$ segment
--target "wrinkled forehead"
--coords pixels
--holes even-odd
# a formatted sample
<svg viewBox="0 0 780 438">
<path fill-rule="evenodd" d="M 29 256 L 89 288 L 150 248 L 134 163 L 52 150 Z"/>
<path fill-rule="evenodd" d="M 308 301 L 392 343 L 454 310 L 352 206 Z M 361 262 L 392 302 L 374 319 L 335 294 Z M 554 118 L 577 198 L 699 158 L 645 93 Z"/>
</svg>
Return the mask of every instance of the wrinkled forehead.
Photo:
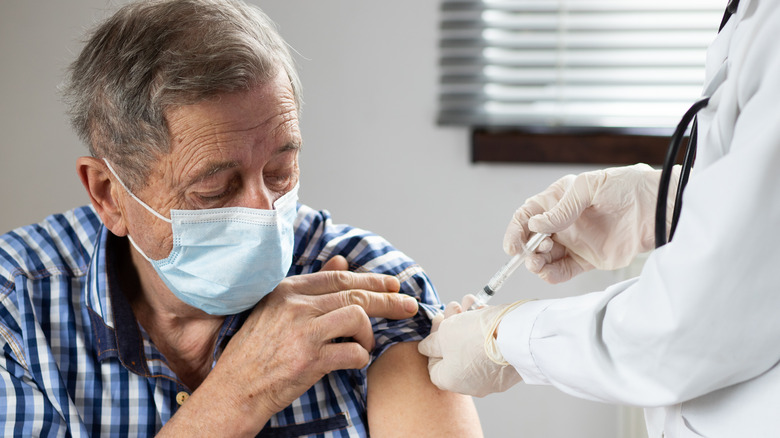
<svg viewBox="0 0 780 438">
<path fill-rule="evenodd" d="M 213 173 L 226 166 L 237 166 L 243 163 L 261 166 L 278 155 L 300 149 L 302 141 L 298 121 L 297 107 L 292 89 L 286 75 L 282 74 L 272 80 L 254 87 L 249 90 L 223 94 L 197 103 L 173 108 L 166 114 L 170 135 L 170 151 L 163 160 L 168 168 L 163 171 L 174 171 L 184 179 L 199 177 L 201 172 Z M 213 169 L 207 170 L 203 167 L 206 162 L 211 163 L 207 167 Z"/>
</svg>

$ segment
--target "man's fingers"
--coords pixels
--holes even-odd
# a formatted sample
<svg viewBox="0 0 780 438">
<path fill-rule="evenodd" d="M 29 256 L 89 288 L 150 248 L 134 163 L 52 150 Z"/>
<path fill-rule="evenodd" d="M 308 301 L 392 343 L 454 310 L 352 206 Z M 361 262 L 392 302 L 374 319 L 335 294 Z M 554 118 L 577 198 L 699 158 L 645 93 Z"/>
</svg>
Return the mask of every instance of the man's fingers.
<svg viewBox="0 0 780 438">
<path fill-rule="evenodd" d="M 372 326 L 368 317 L 363 309 L 356 305 L 343 307 L 327 313 L 317 318 L 317 322 L 321 327 L 321 332 L 324 339 L 348 338 L 352 338 L 366 350 L 370 352 L 373 348 L 375 343 Z"/>
<path fill-rule="evenodd" d="M 285 279 L 290 285 L 292 289 L 300 293 L 311 295 L 319 295 L 348 290 L 357 289 L 380 292 L 396 292 L 400 290 L 400 284 L 397 278 L 388 275 L 369 273 L 358 273 L 341 270 L 333 270 L 331 271 L 323 271 L 316 273 L 289 277 Z M 330 266 L 335 266 L 342 262 L 337 260 Z"/>
<path fill-rule="evenodd" d="M 336 370 L 345 369 L 360 369 L 366 367 L 369 362 L 370 356 L 369 352 L 358 343 L 354 342 L 345 342 L 341 343 L 330 343 L 322 347 L 322 354 L 324 362 L 329 365 L 328 369 L 323 371 L 326 373 Z"/>
<path fill-rule="evenodd" d="M 321 315 L 332 312 L 338 309 L 355 305 L 361 307 L 368 317 L 392 319 L 405 319 L 414 316 L 419 308 L 419 303 L 415 298 L 405 294 L 393 292 L 379 292 L 355 289 L 356 290 L 345 290 L 310 297 L 316 313 Z"/>
<path fill-rule="evenodd" d="M 394 293 L 384 293 L 362 290 L 348 290 L 325 295 L 318 298 L 318 304 L 323 311 L 327 312 L 332 311 L 338 308 L 354 305 L 360 306 L 365 312 L 370 317 L 393 319 L 405 319 L 414 316 L 418 310 L 418 303 L 416 299 L 406 294 Z"/>
<path fill-rule="evenodd" d="M 326 261 L 320 271 L 322 272 L 327 271 L 347 271 L 349 267 L 348 261 L 343 256 L 337 255 Z"/>
</svg>

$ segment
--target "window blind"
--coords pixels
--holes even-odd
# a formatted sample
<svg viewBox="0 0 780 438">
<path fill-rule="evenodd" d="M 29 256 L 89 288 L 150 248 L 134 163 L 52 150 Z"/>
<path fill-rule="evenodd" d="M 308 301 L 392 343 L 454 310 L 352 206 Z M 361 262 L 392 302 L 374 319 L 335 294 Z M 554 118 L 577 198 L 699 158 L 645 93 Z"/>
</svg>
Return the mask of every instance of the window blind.
<svg viewBox="0 0 780 438">
<path fill-rule="evenodd" d="M 439 119 L 440 124 L 485 127 L 616 128 L 647 130 L 673 128 L 685 110 L 701 95 L 706 49 L 716 34 L 726 0 L 442 0 L 441 15 L 440 65 L 441 69 Z"/>
</svg>

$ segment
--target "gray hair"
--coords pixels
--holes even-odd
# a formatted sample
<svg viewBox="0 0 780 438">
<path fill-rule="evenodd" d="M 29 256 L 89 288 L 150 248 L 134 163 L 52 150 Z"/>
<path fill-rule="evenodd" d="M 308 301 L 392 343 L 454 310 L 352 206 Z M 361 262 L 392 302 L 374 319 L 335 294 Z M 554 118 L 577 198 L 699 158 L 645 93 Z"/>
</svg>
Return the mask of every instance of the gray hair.
<svg viewBox="0 0 780 438">
<path fill-rule="evenodd" d="M 300 82 L 287 46 L 271 20 L 259 9 L 236 0 L 155 0 L 135 2 L 124 6 L 94 30 L 80 54 L 71 66 L 63 91 L 73 126 L 94 157 L 109 159 L 129 187 L 145 186 L 154 159 L 170 151 L 169 132 L 165 117 L 166 109 L 196 103 L 220 94 L 245 90 L 271 79 L 283 68 L 290 80 L 298 109 L 301 103 Z"/>
</svg>

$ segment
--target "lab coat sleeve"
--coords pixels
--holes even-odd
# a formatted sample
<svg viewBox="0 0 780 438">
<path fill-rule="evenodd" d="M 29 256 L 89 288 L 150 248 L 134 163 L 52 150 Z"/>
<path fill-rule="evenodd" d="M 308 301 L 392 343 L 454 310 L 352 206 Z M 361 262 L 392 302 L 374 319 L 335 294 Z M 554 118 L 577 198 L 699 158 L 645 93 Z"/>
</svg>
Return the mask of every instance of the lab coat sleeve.
<svg viewBox="0 0 780 438">
<path fill-rule="evenodd" d="M 651 254 L 640 276 L 602 291 L 576 297 L 528 303 L 507 314 L 498 328 L 498 347 L 527 383 L 551 384 L 568 393 L 587 399 L 649 407 L 673 405 L 757 377 L 780 362 L 780 349 L 775 347 L 780 336 L 780 112 L 780 46 L 776 40 L 780 27 L 780 9 L 777 2 L 748 2 L 746 11 L 730 42 L 729 77 L 711 101 L 712 131 L 701 137 L 699 147 L 723 148 L 718 158 L 695 170 L 685 192 L 680 221 L 673 241 Z"/>
</svg>

